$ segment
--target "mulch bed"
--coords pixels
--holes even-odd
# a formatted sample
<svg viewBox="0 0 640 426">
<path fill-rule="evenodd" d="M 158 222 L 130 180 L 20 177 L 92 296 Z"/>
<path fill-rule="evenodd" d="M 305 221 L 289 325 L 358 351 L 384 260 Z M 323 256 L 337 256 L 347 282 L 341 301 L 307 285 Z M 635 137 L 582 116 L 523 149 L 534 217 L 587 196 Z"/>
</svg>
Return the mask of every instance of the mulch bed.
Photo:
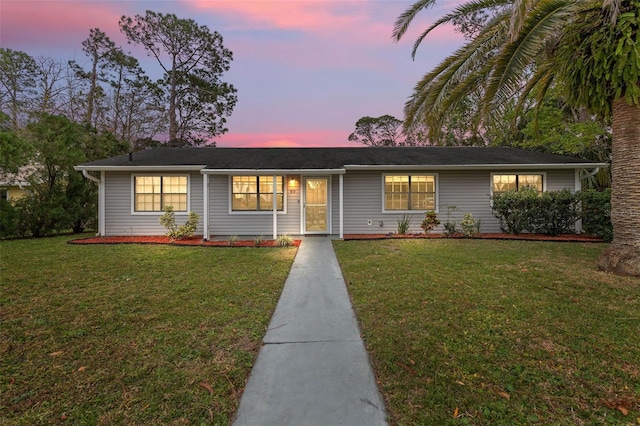
<svg viewBox="0 0 640 426">
<path fill-rule="evenodd" d="M 92 237 L 67 241 L 70 244 L 77 244 L 81 245 L 96 244 L 158 244 L 178 246 L 192 246 L 215 247 L 256 247 L 255 240 L 238 240 L 232 245 L 226 240 L 211 240 L 203 241 L 201 236 L 195 236 L 179 240 L 171 240 L 166 236 L 110 236 L 108 237 Z M 260 243 L 259 247 L 279 247 L 274 240 L 265 240 Z M 293 246 L 298 247 L 302 240 L 293 240 Z"/>
<path fill-rule="evenodd" d="M 565 234 L 554 236 L 539 234 L 522 234 L 516 235 L 504 233 L 485 233 L 477 234 L 472 237 L 466 237 L 461 234 L 456 234 L 452 236 L 448 236 L 440 233 L 428 234 L 430 235 L 420 234 L 409 234 L 405 235 L 395 234 L 344 234 L 344 240 L 366 240 L 389 239 L 441 239 L 445 238 L 462 239 L 466 238 L 475 239 L 510 240 L 537 241 L 579 242 L 585 242 L 600 243 L 604 242 L 601 238 L 585 234 Z"/>
<path fill-rule="evenodd" d="M 195 236 L 179 240 L 171 240 L 166 236 L 112 236 L 108 237 L 92 237 L 67 241 L 71 244 L 160 244 L 178 246 L 228 247 L 256 247 L 256 243 L 252 240 L 238 240 L 231 246 L 228 240 L 211 240 L 203 241 L 201 236 Z M 600 243 L 604 241 L 600 238 L 584 234 L 566 234 L 555 236 L 536 234 L 523 234 L 515 235 L 503 233 L 483 233 L 474 235 L 471 239 L 511 240 L 536 241 L 580 242 Z M 392 239 L 438 239 L 447 238 L 460 239 L 469 238 L 459 234 L 448 236 L 441 234 L 409 234 L 405 235 L 395 234 L 345 234 L 343 240 L 369 240 Z M 259 247 L 278 247 L 275 240 L 263 240 Z M 293 240 L 293 246 L 299 247 L 301 240 Z"/>
</svg>

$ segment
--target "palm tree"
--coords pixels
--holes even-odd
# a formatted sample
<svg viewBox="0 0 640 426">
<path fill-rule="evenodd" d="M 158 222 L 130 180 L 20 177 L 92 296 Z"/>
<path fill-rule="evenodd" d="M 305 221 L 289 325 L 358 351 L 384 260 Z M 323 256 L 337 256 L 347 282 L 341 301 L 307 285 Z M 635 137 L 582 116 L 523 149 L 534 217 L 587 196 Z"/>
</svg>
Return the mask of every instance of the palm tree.
<svg viewBox="0 0 640 426">
<path fill-rule="evenodd" d="M 625 275 L 640 276 L 640 124 L 640 53 L 637 43 L 640 33 L 640 0 L 469 0 L 438 20 L 421 34 L 414 45 L 412 56 L 431 31 L 441 25 L 463 21 L 466 17 L 481 14 L 488 17 L 479 32 L 466 44 L 425 75 L 416 85 L 412 95 L 405 105 L 405 127 L 420 123 L 427 124 L 432 137 L 437 135 L 446 117 L 469 93 L 479 91 L 482 96 L 473 119 L 477 128 L 485 126 L 515 98 L 518 111 L 533 98 L 538 105 L 552 85 L 564 87 L 567 100 L 575 106 L 586 107 L 593 113 L 612 122 L 612 217 L 614 240 L 598 261 L 598 266 L 603 270 Z M 434 5 L 437 0 L 419 0 L 396 19 L 393 36 L 397 40 L 401 39 L 418 13 Z"/>
</svg>

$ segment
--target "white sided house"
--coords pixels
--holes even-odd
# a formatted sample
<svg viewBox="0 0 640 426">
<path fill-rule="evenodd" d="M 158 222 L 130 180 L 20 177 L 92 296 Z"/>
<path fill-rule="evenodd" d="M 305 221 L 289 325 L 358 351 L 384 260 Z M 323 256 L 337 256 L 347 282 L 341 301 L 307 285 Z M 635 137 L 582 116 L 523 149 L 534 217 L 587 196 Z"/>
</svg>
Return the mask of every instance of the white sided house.
<svg viewBox="0 0 640 426">
<path fill-rule="evenodd" d="M 167 230 L 158 222 L 165 206 L 173 206 L 178 224 L 184 223 L 190 210 L 201 215 L 196 234 L 208 238 L 232 235 L 263 236 L 325 234 L 342 238 L 346 234 L 383 234 L 395 232 L 400 219 L 405 215 L 413 216 L 410 232 L 418 232 L 426 211 L 435 210 L 443 224 L 447 219 L 448 206 L 457 206 L 450 219 L 459 221 L 466 212 L 483 221 L 481 232 L 499 232 L 499 222 L 491 212 L 491 194 L 533 185 L 538 191 L 581 190 L 581 174 L 590 173 L 608 165 L 570 157 L 503 147 L 386 147 L 373 148 L 157 148 L 78 165 L 76 169 L 99 186 L 98 234 L 105 236 L 163 235 Z"/>
</svg>

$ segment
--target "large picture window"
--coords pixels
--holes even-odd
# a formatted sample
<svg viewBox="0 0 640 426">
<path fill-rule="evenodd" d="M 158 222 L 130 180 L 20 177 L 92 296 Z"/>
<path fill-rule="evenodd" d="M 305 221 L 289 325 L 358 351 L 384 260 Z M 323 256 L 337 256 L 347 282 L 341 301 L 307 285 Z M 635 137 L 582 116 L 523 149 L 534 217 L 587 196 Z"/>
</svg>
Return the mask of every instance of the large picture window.
<svg viewBox="0 0 640 426">
<path fill-rule="evenodd" d="M 384 209 L 387 211 L 398 211 L 419 210 L 424 211 L 436 209 L 436 180 L 434 175 L 424 175 L 412 174 L 410 175 L 384 175 Z"/>
<path fill-rule="evenodd" d="M 134 211 L 139 212 L 161 212 L 167 206 L 172 206 L 175 212 L 186 212 L 188 208 L 188 176 L 134 176 Z"/>
<path fill-rule="evenodd" d="M 492 189 L 494 194 L 510 191 L 516 191 L 528 187 L 535 188 L 539 194 L 543 191 L 543 174 L 494 174 L 492 177 Z"/>
<path fill-rule="evenodd" d="M 232 211 L 268 211 L 273 210 L 273 199 L 274 195 L 273 180 L 273 176 L 232 176 Z M 284 176 L 277 176 L 275 191 L 277 210 L 284 211 Z"/>
</svg>

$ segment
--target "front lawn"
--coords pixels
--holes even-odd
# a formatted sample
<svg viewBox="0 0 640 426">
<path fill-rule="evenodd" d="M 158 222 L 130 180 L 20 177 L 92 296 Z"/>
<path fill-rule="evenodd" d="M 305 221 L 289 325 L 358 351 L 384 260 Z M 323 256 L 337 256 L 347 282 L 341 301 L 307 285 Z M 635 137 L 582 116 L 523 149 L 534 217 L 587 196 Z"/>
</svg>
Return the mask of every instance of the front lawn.
<svg viewBox="0 0 640 426">
<path fill-rule="evenodd" d="M 640 280 L 607 275 L 596 270 L 595 261 L 605 244 L 462 240 L 383 240 L 379 241 L 336 241 L 334 245 L 393 425 L 543 425 L 640 424 Z"/>
<path fill-rule="evenodd" d="M 234 412 L 294 257 L 296 249 L 174 247 L 159 245 L 112 245 L 74 246 L 66 244 L 68 236 L 35 240 L 0 242 L 0 415 L 2 424 L 227 424 Z"/>
</svg>

